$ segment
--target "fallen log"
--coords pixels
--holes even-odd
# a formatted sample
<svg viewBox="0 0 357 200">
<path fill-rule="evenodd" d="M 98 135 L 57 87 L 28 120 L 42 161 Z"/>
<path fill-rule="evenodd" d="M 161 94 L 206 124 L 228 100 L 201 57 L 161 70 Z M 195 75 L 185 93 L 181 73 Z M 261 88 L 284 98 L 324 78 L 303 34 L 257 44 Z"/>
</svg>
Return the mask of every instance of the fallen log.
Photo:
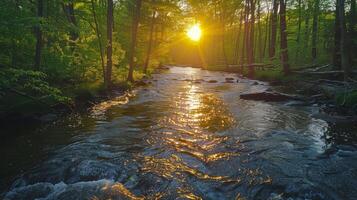
<svg viewBox="0 0 357 200">
<path fill-rule="evenodd" d="M 301 74 L 317 75 L 341 75 L 345 73 L 344 71 L 339 70 L 336 70 L 332 71 L 325 71 L 321 72 L 317 71 L 292 71 L 292 73 Z M 353 71 L 350 73 L 354 74 L 357 74 L 357 71 Z"/>
<path fill-rule="evenodd" d="M 316 72 L 320 71 L 321 70 L 329 67 L 331 65 L 329 64 L 319 67 L 311 69 L 311 71 Z"/>
<path fill-rule="evenodd" d="M 241 99 L 248 100 L 263 101 L 274 102 L 278 102 L 292 100 L 304 100 L 300 97 L 291 95 L 275 92 L 263 91 L 265 92 L 249 93 L 241 94 L 240 97 Z"/>
</svg>

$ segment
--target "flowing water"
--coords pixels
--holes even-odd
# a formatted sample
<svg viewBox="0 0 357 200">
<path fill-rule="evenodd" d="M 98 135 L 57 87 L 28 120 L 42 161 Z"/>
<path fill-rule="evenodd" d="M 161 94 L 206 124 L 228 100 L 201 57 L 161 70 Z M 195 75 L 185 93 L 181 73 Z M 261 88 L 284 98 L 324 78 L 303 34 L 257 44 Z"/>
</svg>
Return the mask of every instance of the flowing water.
<svg viewBox="0 0 357 200">
<path fill-rule="evenodd" d="M 191 68 L 172 67 L 164 73 L 155 74 L 150 85 L 137 89 L 129 94 L 94 106 L 89 113 L 69 117 L 50 126 L 34 130 L 17 130 L 26 133 L 19 137 L 1 141 L 0 152 L 2 156 L 1 170 L 3 198 L 11 200 L 32 199 L 144 199 L 346 199 L 357 199 L 357 171 L 356 124 L 334 124 L 312 117 L 320 108 L 312 106 L 298 106 L 294 102 L 272 103 L 240 100 L 239 93 L 257 91 L 269 88 L 266 84 L 239 78 L 232 74 L 208 71 Z M 234 83 L 227 83 L 226 78 L 234 77 Z"/>
</svg>

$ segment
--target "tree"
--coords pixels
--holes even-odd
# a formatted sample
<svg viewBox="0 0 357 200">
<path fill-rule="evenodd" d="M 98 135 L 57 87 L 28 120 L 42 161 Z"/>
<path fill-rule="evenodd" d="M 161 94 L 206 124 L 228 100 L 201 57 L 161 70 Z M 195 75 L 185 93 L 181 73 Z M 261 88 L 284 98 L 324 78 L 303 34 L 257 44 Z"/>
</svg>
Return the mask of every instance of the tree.
<svg viewBox="0 0 357 200">
<path fill-rule="evenodd" d="M 43 0 L 37 0 L 37 16 L 39 21 L 37 25 L 35 27 L 36 45 L 35 52 L 35 58 L 34 67 L 36 70 L 40 70 L 41 62 L 41 55 L 43 43 L 43 39 L 41 27 L 42 22 L 43 18 Z"/>
<path fill-rule="evenodd" d="M 337 0 L 337 4 L 338 14 L 337 20 L 339 20 L 340 27 L 340 36 L 341 36 L 339 48 L 340 48 L 341 58 L 341 66 L 344 71 L 345 75 L 345 78 L 349 77 L 351 68 L 350 67 L 350 61 L 348 49 L 348 43 L 346 27 L 345 14 L 345 0 Z"/>
<path fill-rule="evenodd" d="M 72 47 L 72 51 L 74 50 L 75 42 L 79 37 L 79 36 L 76 30 L 75 30 L 77 26 L 77 21 L 75 16 L 74 5 L 73 1 L 69 1 L 71 2 L 65 3 L 63 1 L 62 6 L 63 10 L 68 21 L 72 26 L 70 32 L 70 44 Z"/>
<path fill-rule="evenodd" d="M 276 43 L 277 27 L 278 19 L 277 21 L 277 16 L 279 5 L 279 4 L 278 0 L 273 0 L 273 12 L 271 16 L 271 36 L 270 43 L 269 54 L 269 58 L 272 59 L 275 57 L 275 53 L 276 47 L 275 48 Z"/>
<path fill-rule="evenodd" d="M 134 63 L 135 51 L 137 40 L 137 34 L 141 8 L 142 0 L 135 0 L 132 8 L 132 23 L 131 42 L 129 52 L 128 57 L 129 55 L 129 70 L 127 80 L 131 82 L 135 81 L 134 80 L 133 75 L 134 67 Z"/>
<path fill-rule="evenodd" d="M 255 71 L 253 63 L 254 63 L 254 44 L 255 26 L 255 0 L 249 0 L 248 3 L 249 8 L 250 12 L 250 16 L 249 35 L 249 45 L 247 45 L 248 57 L 249 70 L 248 75 L 249 77 L 253 77 Z"/>
<path fill-rule="evenodd" d="M 147 73 L 147 71 L 149 64 L 151 53 L 152 46 L 153 40 L 153 35 L 154 31 L 155 21 L 156 10 L 153 10 L 152 13 L 150 25 L 150 32 L 148 48 L 146 57 L 144 67 L 144 73 Z"/>
<path fill-rule="evenodd" d="M 320 0 L 315 0 L 314 5 L 313 18 L 312 35 L 312 61 L 313 65 L 316 65 L 317 53 L 317 43 L 318 25 L 318 18 L 319 14 Z"/>
<path fill-rule="evenodd" d="M 288 50 L 287 35 L 286 16 L 286 0 L 280 0 L 280 31 L 281 39 L 280 43 L 281 55 L 281 61 L 283 68 L 284 74 L 287 75 L 289 74 L 290 70 L 289 62 L 288 57 Z"/>
<path fill-rule="evenodd" d="M 108 85 L 107 82 L 107 77 L 106 73 L 104 57 L 103 52 L 104 52 L 103 48 L 102 39 L 99 28 L 98 21 L 96 13 L 95 3 L 94 0 L 91 0 L 91 8 L 93 19 L 95 25 L 94 30 L 97 37 L 100 54 L 100 58 L 102 70 L 103 79 L 104 81 L 104 85 Z"/>
<path fill-rule="evenodd" d="M 108 40 L 107 47 L 107 58 L 106 75 L 104 81 L 105 79 L 105 86 L 108 90 L 110 88 L 112 83 L 111 79 L 112 75 L 112 66 L 113 62 L 112 60 L 113 42 L 113 17 L 114 19 L 113 11 L 114 9 L 113 0 L 108 0 L 107 3 L 107 42 Z"/>
<path fill-rule="evenodd" d="M 341 42 L 341 26 L 339 17 L 340 17 L 339 1 L 337 0 L 336 1 L 335 18 L 334 37 L 334 45 L 333 62 L 334 68 L 339 70 L 340 68 L 341 70 L 341 54 L 340 50 L 341 50 L 340 46 Z"/>
</svg>

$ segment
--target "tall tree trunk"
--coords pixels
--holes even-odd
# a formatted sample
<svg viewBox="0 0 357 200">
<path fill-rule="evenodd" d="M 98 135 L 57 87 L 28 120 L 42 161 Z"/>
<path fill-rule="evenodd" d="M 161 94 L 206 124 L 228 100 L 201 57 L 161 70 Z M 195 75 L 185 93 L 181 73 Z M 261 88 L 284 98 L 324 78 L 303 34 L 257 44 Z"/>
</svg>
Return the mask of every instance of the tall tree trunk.
<svg viewBox="0 0 357 200">
<path fill-rule="evenodd" d="M 341 62 L 341 66 L 345 73 L 345 78 L 349 77 L 351 68 L 350 67 L 350 62 L 348 50 L 348 43 L 346 27 L 345 12 L 345 0 L 337 0 L 337 3 L 339 15 L 338 19 L 341 26 L 340 31 L 341 38 L 340 42 Z"/>
<path fill-rule="evenodd" d="M 318 18 L 319 14 L 320 0 L 315 0 L 314 3 L 313 21 L 312 32 L 312 61 L 313 65 L 316 65 L 317 59 L 317 43 L 318 25 Z"/>
<path fill-rule="evenodd" d="M 249 39 L 249 35 L 248 37 L 249 31 L 249 20 L 248 22 L 249 16 L 249 10 L 247 0 L 246 0 L 245 4 L 244 15 L 244 27 L 243 44 L 241 51 L 241 57 L 240 61 L 241 69 L 242 74 L 244 72 L 244 68 L 243 65 L 245 62 L 245 57 L 247 50 L 248 49 L 246 49 L 248 45 L 247 46 Z"/>
<path fill-rule="evenodd" d="M 277 17 L 278 9 L 279 5 L 278 0 L 273 0 L 273 12 L 271 18 L 271 36 L 270 45 L 269 56 L 271 60 L 275 57 L 276 47 L 277 28 Z"/>
<path fill-rule="evenodd" d="M 268 5 L 266 18 L 265 31 L 265 36 L 263 50 L 263 56 L 261 57 L 265 58 L 267 46 L 267 43 L 268 45 L 270 41 L 269 37 L 270 39 L 270 29 L 271 23 L 270 25 L 271 20 L 270 19 L 271 17 L 270 10 L 268 1 L 266 1 L 267 7 Z"/>
<path fill-rule="evenodd" d="M 235 56 L 233 64 L 238 64 L 239 62 L 239 54 L 241 38 L 242 24 L 243 26 L 244 15 L 243 10 L 240 14 L 239 27 L 238 26 L 237 36 L 235 42 L 236 42 L 235 45 L 234 58 Z"/>
<path fill-rule="evenodd" d="M 261 20 L 261 4 L 260 0 L 257 0 L 258 4 L 257 14 L 258 28 L 258 34 L 257 38 L 258 37 L 257 41 L 258 45 L 257 44 L 258 48 L 257 50 L 258 52 L 258 58 L 259 62 L 262 62 L 263 49 L 262 46 L 262 37 Z"/>
<path fill-rule="evenodd" d="M 288 53 L 287 34 L 286 15 L 286 1 L 284 0 L 280 0 L 280 30 L 281 40 L 280 38 L 281 47 L 280 45 L 281 51 L 281 61 L 283 68 L 284 74 L 287 75 L 289 74 L 290 70 L 290 68 L 288 58 Z"/>
<path fill-rule="evenodd" d="M 298 64 L 300 53 L 301 33 L 302 17 L 302 0 L 298 0 L 298 29 L 296 41 L 297 48 L 296 51 L 296 55 L 295 59 Z"/>
<path fill-rule="evenodd" d="M 254 62 L 254 45 L 255 27 L 255 0 L 250 0 L 250 4 L 249 2 L 250 8 L 250 20 L 251 18 L 250 25 L 250 31 L 249 36 L 250 36 L 249 40 L 248 53 L 248 59 L 249 69 L 248 76 L 253 78 L 255 70 L 253 65 L 252 65 Z"/>
<path fill-rule="evenodd" d="M 333 60 L 333 64 L 335 69 L 340 70 L 341 68 L 341 54 L 340 50 L 341 38 L 341 26 L 339 17 L 340 15 L 339 3 L 338 0 L 336 0 L 335 20 L 335 24 L 334 31 L 335 32 L 334 37 L 334 47 Z"/>
<path fill-rule="evenodd" d="M 41 27 L 42 22 L 43 18 L 43 0 L 38 0 L 37 3 L 37 16 L 39 20 L 39 24 L 36 25 L 35 30 L 36 41 L 35 56 L 34 68 L 37 70 L 40 70 L 41 62 L 41 58 L 43 43 L 43 39 Z"/>
<path fill-rule="evenodd" d="M 76 21 L 74 7 L 74 3 L 71 1 L 67 3 L 62 3 L 62 7 L 68 21 L 73 27 L 71 27 L 70 36 L 70 43 L 73 48 L 75 45 L 75 41 L 79 38 L 79 34 L 78 33 L 75 29 L 76 26 L 77 28 L 77 23 Z"/>
<path fill-rule="evenodd" d="M 351 52 L 354 52 L 354 57 L 351 58 L 356 58 L 357 44 L 357 15 L 356 0 L 351 0 L 351 4 L 350 19 L 349 37 L 351 41 Z"/>
<path fill-rule="evenodd" d="M 101 34 L 99 29 L 98 20 L 96 15 L 95 4 L 94 0 L 91 0 L 92 13 L 95 26 L 95 30 L 98 42 L 99 49 L 100 51 L 100 55 L 102 70 L 103 77 L 104 83 L 104 85 L 107 85 L 106 71 L 105 66 L 104 55 L 104 51 L 103 47 Z"/>
<path fill-rule="evenodd" d="M 114 19 L 113 11 L 114 9 L 113 0 L 108 0 L 107 3 L 107 42 L 108 40 L 107 49 L 107 58 L 106 75 L 106 79 L 105 84 L 106 82 L 106 87 L 108 90 L 111 86 L 112 67 L 112 48 L 113 50 L 112 43 L 113 25 L 113 17 Z"/>
<path fill-rule="evenodd" d="M 131 82 L 135 81 L 134 80 L 133 75 L 134 67 L 135 63 L 134 62 L 135 52 L 137 40 L 137 33 L 140 16 L 140 12 L 141 8 L 142 0 L 135 0 L 132 11 L 133 18 L 132 19 L 132 24 L 131 43 L 129 53 L 129 70 L 127 80 Z"/>
<path fill-rule="evenodd" d="M 222 1 L 221 3 L 220 18 L 221 32 L 221 36 L 222 52 L 223 58 L 225 66 L 228 66 L 227 52 L 226 51 L 225 45 L 226 29 L 225 31 L 226 23 L 226 13 L 224 3 L 224 1 Z"/>
<path fill-rule="evenodd" d="M 310 10 L 311 4 L 308 0 L 307 5 L 307 7 L 304 14 L 305 14 L 305 34 L 304 32 L 305 38 L 304 45 L 304 49 L 308 49 L 310 36 L 310 30 L 309 25 L 310 27 Z"/>
<path fill-rule="evenodd" d="M 156 11 L 154 10 L 152 14 L 150 26 L 150 32 L 148 48 L 145 62 L 144 69 L 144 73 L 147 73 L 147 67 L 148 69 L 150 59 L 152 46 L 153 38 L 154 29 L 155 21 L 155 17 Z"/>
</svg>

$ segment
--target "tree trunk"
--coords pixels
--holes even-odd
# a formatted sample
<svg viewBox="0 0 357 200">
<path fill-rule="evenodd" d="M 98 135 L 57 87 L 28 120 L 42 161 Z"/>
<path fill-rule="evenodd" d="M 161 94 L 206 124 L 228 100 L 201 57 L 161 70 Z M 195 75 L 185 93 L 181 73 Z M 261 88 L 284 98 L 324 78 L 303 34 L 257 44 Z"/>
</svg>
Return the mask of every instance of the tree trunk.
<svg viewBox="0 0 357 200">
<path fill-rule="evenodd" d="M 307 2 L 307 9 L 305 11 L 305 34 L 304 49 L 308 49 L 310 36 L 310 31 L 309 27 L 310 23 L 310 6 L 311 8 L 310 2 Z"/>
<path fill-rule="evenodd" d="M 70 43 L 73 48 L 75 46 L 75 42 L 79 37 L 78 31 L 74 30 L 74 27 L 77 27 L 77 23 L 76 21 L 74 9 L 74 5 L 72 1 L 67 3 L 62 3 L 62 7 L 68 21 L 73 27 L 71 29 L 70 34 Z"/>
<path fill-rule="evenodd" d="M 240 63 L 242 67 L 241 66 L 241 70 L 242 74 L 244 72 L 244 68 L 243 65 L 245 62 L 245 55 L 247 51 L 248 50 L 246 50 L 249 39 L 248 33 L 249 34 L 248 30 L 249 28 L 249 24 L 248 20 L 249 10 L 247 2 L 247 0 L 246 0 L 245 4 L 244 15 L 244 32 L 242 44 L 243 42 L 243 44 L 241 52 L 241 56 Z"/>
<path fill-rule="evenodd" d="M 351 68 L 350 67 L 348 48 L 348 44 L 346 27 L 345 14 L 345 0 L 338 0 L 337 2 L 339 13 L 339 17 L 338 17 L 340 25 L 341 25 L 340 31 L 341 33 L 340 50 L 341 54 L 341 66 L 343 70 L 345 73 L 345 78 L 349 77 L 350 75 Z"/>
<path fill-rule="evenodd" d="M 131 82 L 135 81 L 134 80 L 133 76 L 134 66 L 135 62 L 134 64 L 135 51 L 137 40 L 137 33 L 140 16 L 140 13 L 142 0 L 135 0 L 132 11 L 133 18 L 132 19 L 132 24 L 131 43 L 129 53 L 129 70 L 127 80 Z"/>
<path fill-rule="evenodd" d="M 224 3 L 224 0 L 223 2 L 222 0 L 221 5 L 220 20 L 222 33 L 221 36 L 222 47 L 222 51 L 224 62 L 225 65 L 228 66 L 227 51 L 226 53 L 225 42 L 225 31 L 226 33 L 225 29 L 226 23 L 225 19 L 226 15 Z"/>
<path fill-rule="evenodd" d="M 265 58 L 267 46 L 267 43 L 268 45 L 270 41 L 269 37 L 270 39 L 270 29 L 271 23 L 270 25 L 271 20 L 270 19 L 271 17 L 270 10 L 269 6 L 268 5 L 267 12 L 266 18 L 265 31 L 265 36 L 263 50 L 263 56 L 261 57 Z M 269 5 L 267 0 L 266 3 L 266 4 Z"/>
<path fill-rule="evenodd" d="M 43 0 L 38 0 L 37 3 L 37 16 L 39 20 L 39 24 L 36 25 L 35 30 L 36 41 L 35 56 L 34 68 L 37 70 L 40 70 L 41 62 L 41 58 L 43 43 L 43 39 L 41 27 L 43 16 Z"/>
<path fill-rule="evenodd" d="M 271 60 L 274 59 L 276 50 L 276 45 L 277 27 L 277 17 L 278 9 L 279 5 L 278 0 L 273 0 L 273 12 L 271 18 L 271 36 L 270 45 L 269 56 Z"/>
<path fill-rule="evenodd" d="M 102 70 L 103 75 L 104 85 L 107 85 L 107 81 L 105 65 L 104 58 L 104 51 L 102 43 L 102 38 L 100 32 L 97 18 L 95 8 L 95 4 L 94 0 L 91 0 L 92 12 L 93 18 L 95 25 L 95 30 L 98 42 L 100 53 L 101 62 Z"/>
<path fill-rule="evenodd" d="M 295 59 L 298 64 L 300 53 L 300 49 L 301 37 L 301 33 L 302 17 L 302 0 L 298 0 L 298 29 L 296 43 L 297 47 L 296 52 L 296 57 Z"/>
<path fill-rule="evenodd" d="M 351 0 L 351 6 L 350 17 L 350 21 L 349 36 L 352 41 L 351 44 L 351 48 L 352 46 L 351 52 L 354 52 L 354 58 L 356 58 L 357 44 L 357 25 L 357 15 L 356 0 Z"/>
<path fill-rule="evenodd" d="M 150 26 L 150 34 L 148 48 L 145 62 L 144 69 L 144 73 L 147 73 L 147 67 L 148 69 L 150 59 L 152 46 L 153 36 L 155 21 L 155 17 L 156 11 L 154 10 L 152 14 Z"/>
<path fill-rule="evenodd" d="M 250 20 L 251 18 L 250 25 L 249 41 L 248 52 L 248 64 L 250 65 L 248 75 L 249 77 L 253 77 L 254 75 L 254 65 L 252 65 L 254 62 L 254 44 L 255 26 L 255 2 L 254 0 L 250 0 L 250 4 L 249 2 L 250 8 Z"/>
<path fill-rule="evenodd" d="M 111 86 L 112 67 L 112 42 L 113 24 L 113 17 L 114 19 L 113 11 L 114 9 L 113 0 L 108 0 L 107 3 L 107 43 L 107 58 L 106 75 L 106 79 L 105 84 L 106 82 L 106 87 L 108 90 Z"/>
<path fill-rule="evenodd" d="M 283 68 L 284 74 L 287 75 L 289 74 L 290 70 L 288 58 L 288 53 L 287 34 L 286 15 L 286 4 L 285 0 L 280 0 L 280 24 L 281 46 L 281 60 Z"/>
<path fill-rule="evenodd" d="M 257 14 L 258 28 L 258 34 L 257 39 L 258 37 L 257 41 L 258 45 L 257 44 L 258 48 L 257 50 L 258 52 L 258 61 L 261 62 L 262 62 L 263 49 L 262 42 L 262 37 L 261 20 L 261 4 L 260 0 L 257 0 L 258 4 Z"/>
<path fill-rule="evenodd" d="M 340 13 L 339 4 L 338 0 L 336 0 L 335 20 L 335 24 L 334 31 L 335 32 L 334 39 L 334 45 L 333 62 L 334 68 L 338 70 L 341 70 L 341 54 L 340 50 L 341 38 L 341 33 L 340 28 L 341 30 L 340 18 L 339 20 Z"/>
<path fill-rule="evenodd" d="M 316 65 L 317 59 L 317 43 L 318 25 L 318 20 L 320 3 L 319 1 L 321 0 L 315 0 L 314 5 L 313 19 L 312 34 L 312 61 L 313 65 Z"/>
<path fill-rule="evenodd" d="M 239 62 L 239 53 L 241 37 L 242 25 L 243 25 L 244 15 L 243 10 L 240 15 L 239 26 L 237 33 L 236 41 L 235 46 L 235 54 L 234 54 L 235 56 L 233 64 L 238 64 Z"/>
</svg>

